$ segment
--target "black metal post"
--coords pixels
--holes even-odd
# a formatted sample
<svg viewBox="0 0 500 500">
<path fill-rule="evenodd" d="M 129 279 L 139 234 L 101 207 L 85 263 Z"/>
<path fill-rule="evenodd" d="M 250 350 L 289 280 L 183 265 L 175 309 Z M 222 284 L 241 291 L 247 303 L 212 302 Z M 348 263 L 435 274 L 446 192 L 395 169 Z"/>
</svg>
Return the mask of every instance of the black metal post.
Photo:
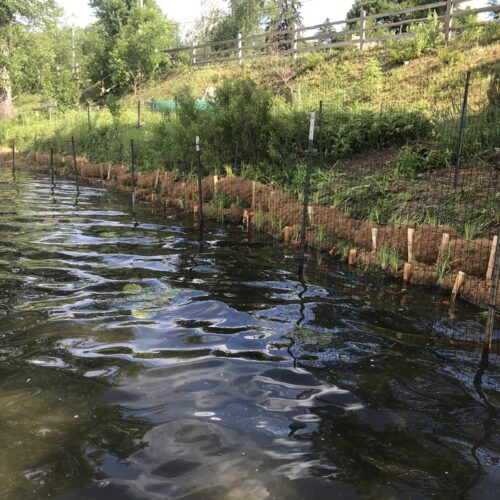
<svg viewBox="0 0 500 500">
<path fill-rule="evenodd" d="M 462 108 L 460 126 L 459 137 L 457 147 L 455 162 L 454 185 L 455 189 L 457 187 L 462 154 L 465 136 L 465 130 L 467 118 L 468 100 L 469 89 L 470 87 L 471 71 L 468 71 L 467 74 Z"/>
<path fill-rule="evenodd" d="M 54 185 L 55 180 L 54 171 L 54 149 L 51 145 L 50 150 L 50 163 L 51 177 L 51 181 L 53 187 Z"/>
<path fill-rule="evenodd" d="M 13 141 L 12 144 L 11 148 L 12 150 L 12 174 L 15 180 L 16 174 L 15 155 L 15 141 Z"/>
<path fill-rule="evenodd" d="M 323 166 L 324 161 L 323 154 L 324 156 L 323 139 L 323 102 L 324 101 L 320 100 L 319 107 L 319 129 L 318 146 L 319 152 L 318 150 L 319 158 L 319 167 L 322 168 Z"/>
<path fill-rule="evenodd" d="M 198 179 L 198 197 L 199 203 L 198 210 L 200 225 L 202 225 L 204 217 L 203 214 L 203 202 L 202 179 L 202 175 L 203 175 L 201 159 L 201 153 L 200 140 L 198 136 L 196 138 L 196 147 L 197 161 L 198 169 L 197 173 Z"/>
<path fill-rule="evenodd" d="M 301 231 L 300 248 L 301 258 L 303 258 L 305 254 L 308 213 L 310 190 L 310 185 L 312 169 L 313 159 L 314 130 L 315 122 L 315 112 L 311 113 L 309 134 L 308 153 L 308 157 L 304 191 L 303 210 Z"/>
<path fill-rule="evenodd" d="M 75 181 L 77 189 L 77 192 L 79 192 L 79 182 L 77 166 L 76 151 L 74 136 L 71 137 L 72 151 L 73 161 L 74 171 Z"/>
<path fill-rule="evenodd" d="M 131 164 L 132 186 L 132 203 L 135 207 L 135 194 L 136 186 L 135 171 L 136 163 L 135 165 L 136 160 L 136 156 L 133 138 L 130 142 L 131 150 Z"/>
</svg>

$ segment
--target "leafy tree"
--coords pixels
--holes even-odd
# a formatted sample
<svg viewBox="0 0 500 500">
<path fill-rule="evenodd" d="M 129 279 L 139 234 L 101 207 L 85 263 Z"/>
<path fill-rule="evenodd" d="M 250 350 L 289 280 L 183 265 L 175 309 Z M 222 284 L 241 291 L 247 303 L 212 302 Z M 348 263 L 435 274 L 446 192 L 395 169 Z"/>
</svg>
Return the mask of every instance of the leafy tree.
<svg viewBox="0 0 500 500">
<path fill-rule="evenodd" d="M 488 3 L 488 5 L 493 6 L 498 6 L 500 2 L 500 0 L 489 0 Z M 497 11 L 491 13 L 491 17 L 494 19 L 499 19 L 499 11 Z"/>
<path fill-rule="evenodd" d="M 54 24 L 61 11 L 56 5 L 55 0 L 1 0 L 0 5 L 0 117 L 10 117 L 14 116 L 12 97 L 13 76 L 20 73 L 19 70 L 22 66 L 23 55 L 22 49 L 28 39 L 28 34 L 34 30 L 47 28 Z"/>
<path fill-rule="evenodd" d="M 317 31 L 317 35 L 326 37 L 320 40 L 319 44 L 328 44 L 336 42 L 338 38 L 338 34 L 336 31 L 334 26 L 328 25 L 331 21 L 327 17 L 323 23 L 324 25 Z"/>
<path fill-rule="evenodd" d="M 292 47 L 291 40 L 293 36 L 288 32 L 296 25 L 300 25 L 302 20 L 300 12 L 301 6 L 301 2 L 298 0 L 273 0 L 270 6 L 269 15 L 269 20 L 267 30 L 272 33 L 270 42 L 272 41 L 276 43 L 279 50 L 288 50 Z"/>
<path fill-rule="evenodd" d="M 240 32 L 243 36 L 248 35 L 255 34 L 261 31 L 261 27 L 268 0 L 228 0 L 226 9 L 212 8 L 203 16 L 198 21 L 196 28 L 192 34 L 192 38 L 200 43 L 217 42 L 235 39 Z"/>
<path fill-rule="evenodd" d="M 355 0 L 347 15 L 347 18 L 359 17 L 363 9 L 368 15 L 376 14 L 388 11 L 401 10 L 405 8 L 428 4 L 431 0 Z M 423 11 L 423 16 L 427 15 L 427 11 Z"/>
<path fill-rule="evenodd" d="M 167 61 L 163 50 L 170 45 L 177 38 L 177 29 L 175 23 L 167 20 L 156 5 L 151 7 L 133 7 L 129 12 L 127 23 L 116 37 L 113 49 L 110 55 L 110 68 L 112 72 L 111 79 L 119 90 L 132 86 L 135 94 L 139 93 L 141 88 L 146 81 L 155 77 L 162 64 Z"/>
<path fill-rule="evenodd" d="M 269 7 L 269 17 L 268 30 L 273 32 L 286 31 L 292 29 L 295 24 L 300 26 L 302 19 L 300 12 L 302 5 L 300 0 L 273 0 L 272 1 Z"/>
<path fill-rule="evenodd" d="M 94 0 L 90 0 L 90 5 L 94 8 L 98 21 L 88 32 L 96 37 L 88 36 L 85 42 L 84 54 L 93 62 L 94 69 L 89 71 L 94 88 L 100 82 L 103 95 L 109 91 L 123 92 L 132 87 L 137 94 L 146 81 L 155 77 L 161 67 L 167 60 L 163 50 L 174 43 L 178 36 L 177 24 L 165 18 L 155 0 Z"/>
</svg>

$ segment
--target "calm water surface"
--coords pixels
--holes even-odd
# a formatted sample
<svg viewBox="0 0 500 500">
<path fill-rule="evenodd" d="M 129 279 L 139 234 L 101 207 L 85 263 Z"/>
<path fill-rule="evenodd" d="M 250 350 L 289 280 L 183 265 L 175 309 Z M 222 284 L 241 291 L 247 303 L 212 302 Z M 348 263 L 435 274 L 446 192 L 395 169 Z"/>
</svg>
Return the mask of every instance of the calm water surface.
<svg viewBox="0 0 500 500">
<path fill-rule="evenodd" d="M 250 241 L 237 229 L 207 226 L 202 246 L 192 220 L 152 213 L 149 207 L 138 207 L 136 227 L 126 197 L 85 186 L 76 201 L 74 184 L 61 180 L 53 191 L 48 180 L 21 173 L 14 184 L 8 171 L 0 171 L 0 498 L 13 499 L 52 497 L 72 499 L 188 499 L 475 498 L 497 498 L 500 490 L 500 436 L 495 418 L 500 399 L 500 361 L 490 356 L 490 366 L 480 350 L 450 348 L 444 340 L 451 337 L 468 340 L 479 336 L 483 328 L 476 309 L 461 303 L 452 314 L 437 291 L 418 289 L 401 290 L 401 282 L 351 272 L 343 264 L 308 264 L 303 280 L 298 278 L 295 255 L 263 237 Z"/>
</svg>

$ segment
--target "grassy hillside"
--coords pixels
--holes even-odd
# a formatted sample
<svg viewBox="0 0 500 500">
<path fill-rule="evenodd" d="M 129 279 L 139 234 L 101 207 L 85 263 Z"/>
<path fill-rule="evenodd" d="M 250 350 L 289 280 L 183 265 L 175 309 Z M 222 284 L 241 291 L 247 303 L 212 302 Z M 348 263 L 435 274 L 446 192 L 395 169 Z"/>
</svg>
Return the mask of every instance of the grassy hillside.
<svg viewBox="0 0 500 500">
<path fill-rule="evenodd" d="M 22 96 L 18 102 L 19 114 L 15 120 L 0 122 L 0 141 L 4 146 L 14 140 L 19 150 L 47 150 L 52 143 L 60 151 L 69 152 L 69 137 L 75 136 L 78 154 L 98 162 L 130 163 L 130 139 L 136 142 L 140 171 L 167 170 L 189 179 L 195 168 L 194 137 L 200 135 L 205 173 L 236 173 L 240 176 L 280 186 L 301 196 L 303 191 L 309 115 L 323 101 L 323 126 L 317 137 L 313 186 L 314 201 L 339 207 L 359 218 L 384 223 L 411 218 L 424 222 L 449 222 L 457 219 L 457 205 L 443 214 L 414 200 L 411 185 L 427 182 L 454 161 L 466 71 L 472 71 L 464 152 L 465 166 L 487 166 L 500 144 L 500 45 L 497 31 L 473 31 L 445 46 L 429 47 L 425 56 L 415 58 L 412 43 L 393 43 L 361 52 L 355 48 L 303 55 L 296 62 L 288 58 L 265 58 L 240 66 L 236 63 L 197 68 L 176 67 L 162 81 L 146 88 L 141 96 L 144 126 L 137 128 L 137 98 L 110 99 L 98 110 L 92 108 L 89 123 L 86 109 L 54 113 L 51 120 L 33 96 Z M 471 206 L 478 219 L 476 233 L 498 219 L 494 200 L 477 197 Z M 146 110 L 145 102 L 159 99 L 177 99 L 177 112 L 155 113 Z M 217 98 L 205 109 L 198 109 L 196 102 L 210 85 L 217 87 Z M 367 169 L 363 167 L 376 151 L 379 159 Z M 463 231 L 467 222 L 462 220 L 459 227 Z"/>
</svg>

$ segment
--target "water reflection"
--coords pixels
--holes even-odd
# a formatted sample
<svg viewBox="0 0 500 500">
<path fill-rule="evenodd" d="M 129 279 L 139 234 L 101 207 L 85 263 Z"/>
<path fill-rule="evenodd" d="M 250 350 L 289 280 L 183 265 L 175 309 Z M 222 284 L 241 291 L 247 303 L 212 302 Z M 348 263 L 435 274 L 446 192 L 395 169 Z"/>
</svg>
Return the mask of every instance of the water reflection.
<svg viewBox="0 0 500 500">
<path fill-rule="evenodd" d="M 69 498 L 346 498 L 493 497 L 498 488 L 499 437 L 495 422 L 499 398 L 498 357 L 473 345 L 483 330 L 475 308 L 460 304 L 451 319 L 437 290 L 405 289 L 388 279 L 353 272 L 333 262 L 327 267 L 307 265 L 298 277 L 296 260 L 273 250 L 273 241 L 210 224 L 194 225 L 192 219 L 165 213 L 152 214 L 137 203 L 131 219 L 129 199 L 96 188 L 82 187 L 75 208 L 73 183 L 61 180 L 57 184 L 19 172 L 15 188 L 8 174 L 0 172 L 0 497 L 37 498 L 51 494 Z"/>
</svg>

